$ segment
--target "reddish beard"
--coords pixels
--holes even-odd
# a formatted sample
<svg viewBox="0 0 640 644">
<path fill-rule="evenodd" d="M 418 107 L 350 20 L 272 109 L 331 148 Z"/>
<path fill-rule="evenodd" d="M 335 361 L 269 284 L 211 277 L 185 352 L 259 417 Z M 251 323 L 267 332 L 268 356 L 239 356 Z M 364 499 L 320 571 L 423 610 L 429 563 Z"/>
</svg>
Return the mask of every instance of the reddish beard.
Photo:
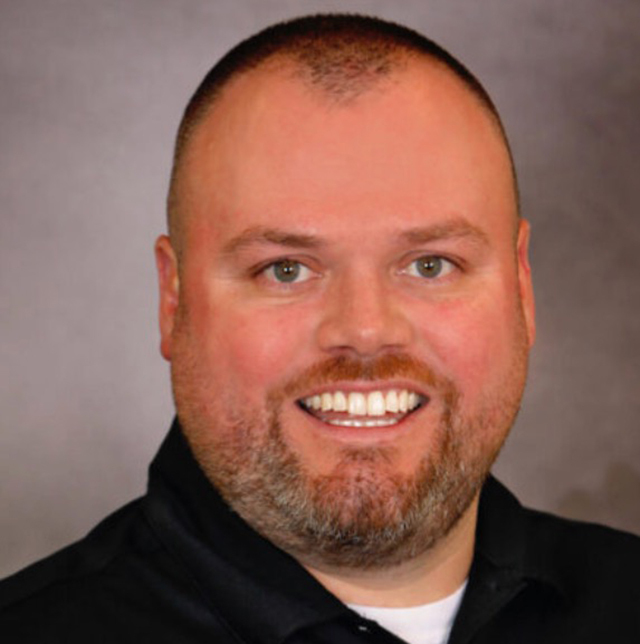
<svg viewBox="0 0 640 644">
<path fill-rule="evenodd" d="M 467 420 L 461 416 L 460 395 L 453 383 L 407 355 L 393 354 L 366 361 L 338 358 L 319 363 L 268 395 L 266 409 L 222 414 L 206 423 L 191 412 L 199 408 L 188 403 L 189 391 L 182 386 L 189 382 L 190 373 L 174 373 L 179 416 L 198 463 L 225 499 L 251 526 L 275 544 L 306 563 L 361 568 L 392 566 L 426 551 L 450 531 L 477 495 L 501 446 L 518 409 L 525 368 L 515 364 L 513 371 L 523 372 L 498 400 L 485 402 L 482 412 Z M 393 447 L 351 447 L 342 449 L 341 458 L 330 474 L 320 475 L 310 473 L 285 438 L 281 422 L 283 402 L 299 398 L 313 388 L 353 380 L 384 380 L 405 378 L 425 387 L 441 405 L 438 426 L 428 428 L 434 433 L 433 449 L 424 455 L 412 474 L 400 474 L 393 469 Z M 502 429 L 498 432 L 485 430 L 496 425 Z M 494 438 L 480 443 L 478 436 Z"/>
</svg>

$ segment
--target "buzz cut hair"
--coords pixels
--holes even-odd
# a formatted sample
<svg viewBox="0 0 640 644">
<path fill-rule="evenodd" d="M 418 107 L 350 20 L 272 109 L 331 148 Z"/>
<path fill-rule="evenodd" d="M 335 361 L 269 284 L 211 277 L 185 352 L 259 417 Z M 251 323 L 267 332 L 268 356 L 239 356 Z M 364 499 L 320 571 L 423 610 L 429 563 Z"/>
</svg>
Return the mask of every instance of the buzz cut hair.
<svg viewBox="0 0 640 644">
<path fill-rule="evenodd" d="M 295 76 L 337 104 L 347 104 L 378 82 L 398 71 L 412 58 L 422 57 L 444 66 L 459 79 L 492 118 L 505 145 L 511 161 L 516 204 L 518 200 L 517 181 L 509 143 L 499 114 L 490 96 L 478 79 L 458 60 L 434 41 L 410 28 L 371 16 L 327 13 L 300 17 L 272 25 L 236 45 L 214 65 L 204 78 L 187 104 L 177 132 L 167 204 L 167 214 L 169 234 L 179 259 L 181 250 L 182 220 L 178 185 L 184 154 L 191 139 L 223 90 L 234 78 L 268 63 L 280 63 L 292 70 Z"/>
</svg>

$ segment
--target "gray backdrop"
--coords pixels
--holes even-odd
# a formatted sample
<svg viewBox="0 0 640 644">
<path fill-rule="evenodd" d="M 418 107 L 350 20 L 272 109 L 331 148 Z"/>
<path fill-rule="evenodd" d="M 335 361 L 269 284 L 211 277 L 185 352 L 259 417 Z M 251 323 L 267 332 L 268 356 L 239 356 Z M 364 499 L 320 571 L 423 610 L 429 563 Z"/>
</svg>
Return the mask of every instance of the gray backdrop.
<svg viewBox="0 0 640 644">
<path fill-rule="evenodd" d="M 561 514 L 602 521 L 640 533 L 640 439 L 638 435 L 640 368 L 640 228 L 637 217 L 640 200 L 640 2 L 636 0 L 431 0 L 329 2 L 273 0 L 20 0 L 0 0 L 0 457 L 0 576 L 83 535 L 100 518 L 144 489 L 147 465 L 169 425 L 172 412 L 167 366 L 159 356 L 152 244 L 156 235 L 164 230 L 164 201 L 174 132 L 186 100 L 212 62 L 239 39 L 280 18 L 311 11 L 339 9 L 373 13 L 404 22 L 434 37 L 462 58 L 483 79 L 502 112 L 511 137 L 521 179 L 524 210 L 534 226 L 533 252 L 539 331 L 524 408 L 496 472 L 527 502 Z"/>
</svg>

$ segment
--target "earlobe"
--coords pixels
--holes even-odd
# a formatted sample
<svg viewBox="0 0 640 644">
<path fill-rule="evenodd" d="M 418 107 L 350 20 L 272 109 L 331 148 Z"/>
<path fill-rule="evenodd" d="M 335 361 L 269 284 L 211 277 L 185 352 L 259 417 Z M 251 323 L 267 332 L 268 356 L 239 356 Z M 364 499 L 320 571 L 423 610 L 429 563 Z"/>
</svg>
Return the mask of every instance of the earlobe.
<svg viewBox="0 0 640 644">
<path fill-rule="evenodd" d="M 178 263 L 176 254 L 172 247 L 169 236 L 163 235 L 157 239 L 155 246 L 155 254 L 159 288 L 159 323 L 161 338 L 161 344 L 160 348 L 162 356 L 167 360 L 171 361 L 171 351 L 174 325 L 179 301 L 179 282 Z"/>
<path fill-rule="evenodd" d="M 519 225 L 517 247 L 518 278 L 521 303 L 523 311 L 528 336 L 529 346 L 534 344 L 536 332 L 535 321 L 535 305 L 529 255 L 530 225 L 528 221 L 522 219 Z"/>
</svg>

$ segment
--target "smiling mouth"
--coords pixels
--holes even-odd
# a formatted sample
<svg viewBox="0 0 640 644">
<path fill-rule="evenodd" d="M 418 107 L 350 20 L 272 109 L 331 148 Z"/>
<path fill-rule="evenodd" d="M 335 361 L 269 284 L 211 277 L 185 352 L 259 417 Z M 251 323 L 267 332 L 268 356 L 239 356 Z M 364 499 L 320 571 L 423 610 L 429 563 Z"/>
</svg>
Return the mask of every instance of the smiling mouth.
<svg viewBox="0 0 640 644">
<path fill-rule="evenodd" d="M 347 393 L 342 391 L 324 392 L 298 400 L 298 404 L 303 410 L 319 420 L 330 425 L 345 427 L 383 427 L 397 424 L 426 404 L 427 398 L 418 393 L 405 389 L 393 389 L 388 391 L 356 392 Z"/>
</svg>

